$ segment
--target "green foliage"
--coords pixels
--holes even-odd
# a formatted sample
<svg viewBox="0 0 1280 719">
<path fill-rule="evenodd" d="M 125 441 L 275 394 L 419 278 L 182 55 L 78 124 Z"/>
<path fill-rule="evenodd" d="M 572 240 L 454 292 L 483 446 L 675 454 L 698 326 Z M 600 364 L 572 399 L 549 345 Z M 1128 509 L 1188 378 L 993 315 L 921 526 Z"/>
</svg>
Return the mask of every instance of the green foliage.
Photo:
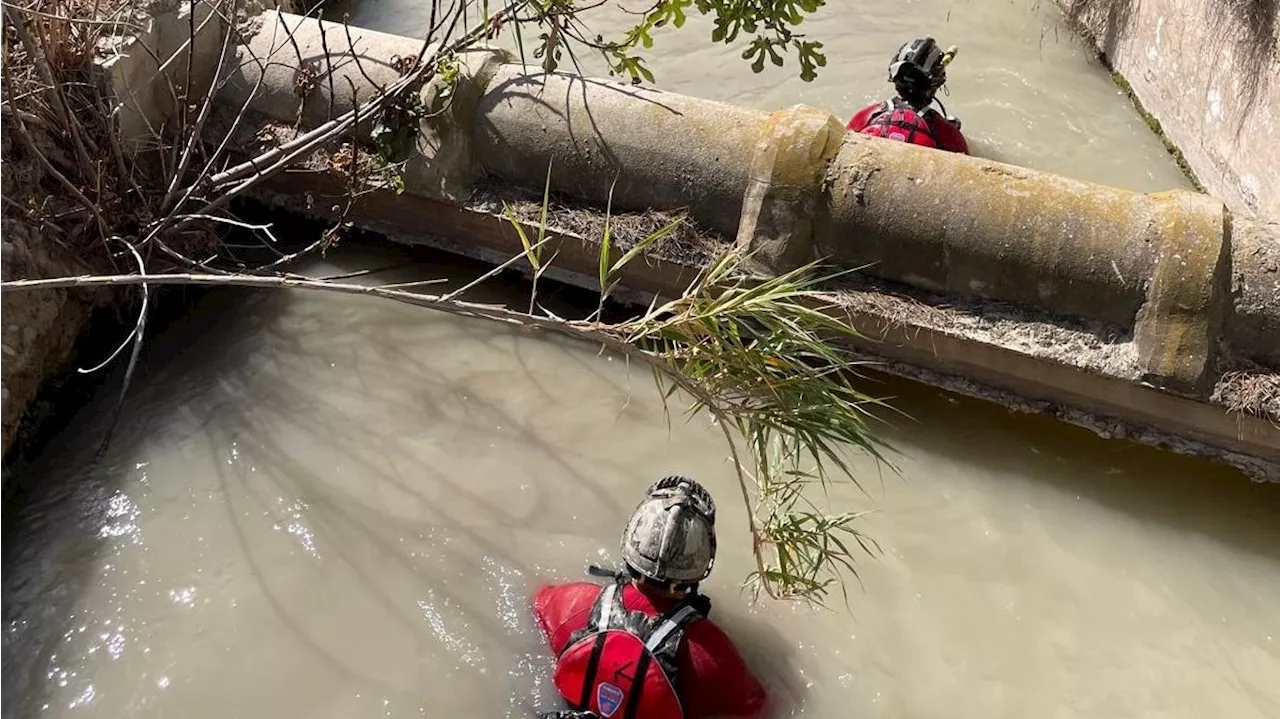
<svg viewBox="0 0 1280 719">
<path fill-rule="evenodd" d="M 652 82 L 655 77 L 637 51 L 653 49 L 656 31 L 663 28 L 682 28 L 692 13 L 713 18 L 714 23 L 710 38 L 713 43 L 731 45 L 744 42 L 742 57 L 756 73 L 762 72 L 767 64 L 783 67 L 788 54 L 794 53 L 799 64 L 801 79 L 808 82 L 816 78 L 818 68 L 827 65 L 821 42 L 808 39 L 796 30 L 806 16 L 825 6 L 825 0 L 657 0 L 639 15 L 641 19 L 620 38 L 608 40 L 587 30 L 586 21 L 590 8 L 599 7 L 599 2 L 580 7 L 573 0 L 534 0 L 536 22 L 543 28 L 533 55 L 542 61 L 542 68 L 550 73 L 558 68 L 565 52 L 573 53 L 571 43 L 579 43 L 599 52 L 609 64 L 611 74 L 628 78 L 634 83 Z"/>
<path fill-rule="evenodd" d="M 376 112 L 368 138 L 373 146 L 375 163 L 398 194 L 403 194 L 405 188 L 402 172 L 404 164 L 414 150 L 415 142 L 421 130 L 421 122 L 433 114 L 418 91 L 395 94 Z M 443 51 L 434 58 L 434 79 L 439 83 L 440 89 L 435 98 L 438 103 L 447 105 L 452 99 L 462 70 L 455 52 Z M 396 62 L 403 74 L 411 71 L 415 63 L 412 58 L 401 58 Z"/>
<path fill-rule="evenodd" d="M 370 139 L 373 144 L 378 158 L 385 163 L 390 164 L 403 161 L 413 149 L 414 141 L 419 132 L 419 122 L 427 114 L 418 93 L 405 93 L 385 105 L 383 110 L 376 117 L 370 132 Z"/>
<path fill-rule="evenodd" d="M 628 343 L 652 346 L 682 381 L 669 382 L 668 390 L 683 389 L 695 398 L 691 410 L 706 410 L 735 432 L 734 442 L 744 442 L 752 459 L 737 464 L 751 479 L 759 567 L 748 582 L 776 597 L 799 597 L 822 603 L 844 570 L 855 573 L 849 542 L 872 554 L 877 547 L 852 525 L 861 513 L 826 514 L 809 498 L 813 485 L 825 490 L 838 477 L 858 484 L 846 455 L 857 449 L 883 462 L 888 448 L 871 430 L 872 411 L 888 406 L 856 389 L 857 365 L 841 348 L 841 339 L 852 339 L 858 334 L 839 314 L 821 287 L 829 278 L 815 275 L 816 265 L 757 282 L 740 271 L 746 258 L 731 251 L 713 263 L 691 291 L 626 325 Z"/>
<path fill-rule="evenodd" d="M 600 320 L 604 301 L 623 279 L 625 268 L 675 229 L 675 222 L 648 235 L 617 258 L 608 218 L 600 242 L 598 264 L 599 308 L 585 321 L 561 321 L 582 339 L 598 339 L 607 347 L 650 365 L 666 403 L 679 393 L 690 399 L 688 413 L 709 412 L 722 430 L 748 506 L 756 569 L 746 579 L 746 586 L 779 598 L 797 598 L 824 604 L 833 589 L 845 590 L 842 574 L 857 577 L 853 547 L 873 556 L 880 548 L 856 528 L 862 512 L 827 513 L 812 499 L 815 491 L 825 492 L 834 482 L 848 481 L 860 487 L 847 457 L 858 450 L 887 465 L 888 446 L 872 431 L 873 412 L 890 407 L 856 388 L 858 363 L 849 357 L 842 341 L 859 336 L 822 287 L 831 277 L 817 275 L 815 264 L 763 281 L 743 271 L 747 257 L 731 249 L 712 262 L 679 298 L 651 307 L 639 316 L 611 324 Z M 549 194 L 545 191 L 538 244 L 530 242 L 527 231 L 508 209 L 506 216 L 515 228 L 536 278 L 548 267 L 541 253 Z"/>
</svg>

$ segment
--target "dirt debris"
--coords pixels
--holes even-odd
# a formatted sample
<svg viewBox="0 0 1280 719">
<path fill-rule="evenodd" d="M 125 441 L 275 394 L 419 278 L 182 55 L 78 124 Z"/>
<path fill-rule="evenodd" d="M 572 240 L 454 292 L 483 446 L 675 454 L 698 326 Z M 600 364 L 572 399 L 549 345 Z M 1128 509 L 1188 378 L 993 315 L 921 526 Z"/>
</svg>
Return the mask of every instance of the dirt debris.
<svg viewBox="0 0 1280 719">
<path fill-rule="evenodd" d="M 639 212 L 619 212 L 608 216 L 597 208 L 553 195 L 547 201 L 547 228 L 594 240 L 603 238 L 607 222 L 612 244 L 623 250 L 630 249 L 647 237 L 677 222 L 670 232 L 655 242 L 646 253 L 659 258 L 691 266 L 700 266 L 709 262 L 729 245 L 730 240 L 700 227 L 685 213 L 650 210 Z M 503 215 L 505 206 L 518 220 L 535 223 L 541 222 L 543 207 L 543 193 L 495 183 L 486 183 L 479 186 L 467 204 L 467 208 L 488 214 Z"/>
<path fill-rule="evenodd" d="M 1224 373 L 1214 389 L 1211 401 L 1224 406 L 1230 411 L 1246 414 L 1270 420 L 1280 426 L 1280 373 L 1273 372 L 1257 367 L 1247 369 L 1236 369 Z"/>
<path fill-rule="evenodd" d="M 1102 374 L 1136 380 L 1140 375 L 1137 350 L 1127 329 L 1096 322 L 1035 312 L 1004 302 L 940 295 L 864 276 L 846 276 L 834 283 L 832 288 L 839 300 L 852 309 L 872 313 L 882 318 L 892 327 L 912 326 L 947 332 L 1014 350 L 1028 355 L 1083 368 Z"/>
</svg>

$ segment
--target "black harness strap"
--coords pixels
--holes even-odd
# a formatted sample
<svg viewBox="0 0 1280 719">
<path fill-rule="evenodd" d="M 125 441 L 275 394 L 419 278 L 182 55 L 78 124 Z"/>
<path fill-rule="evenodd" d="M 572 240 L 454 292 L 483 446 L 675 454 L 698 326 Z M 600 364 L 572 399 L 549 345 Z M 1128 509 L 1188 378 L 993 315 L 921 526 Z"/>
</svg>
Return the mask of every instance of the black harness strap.
<svg viewBox="0 0 1280 719">
<path fill-rule="evenodd" d="M 583 687 L 582 695 L 579 702 L 574 708 L 581 710 L 589 710 L 591 698 L 591 691 L 594 686 L 602 652 L 607 635 L 603 632 L 597 635 L 593 643 L 592 651 L 589 659 Z"/>
<path fill-rule="evenodd" d="M 625 612 L 621 595 L 623 586 L 621 582 L 616 582 L 603 588 L 593 606 L 587 625 L 577 637 L 571 638 L 571 643 L 581 637 L 592 632 L 598 632 L 594 639 L 585 676 L 580 700 L 574 708 L 582 710 L 590 709 L 591 691 L 595 684 L 601 656 L 607 636 L 606 632 Z"/>
<path fill-rule="evenodd" d="M 628 698 L 628 704 L 624 715 L 624 719 L 636 719 L 636 715 L 645 684 L 643 680 L 648 670 L 652 655 L 648 652 L 644 652 L 640 657 L 637 664 L 636 675 L 636 682 L 632 684 L 632 689 Z"/>
</svg>

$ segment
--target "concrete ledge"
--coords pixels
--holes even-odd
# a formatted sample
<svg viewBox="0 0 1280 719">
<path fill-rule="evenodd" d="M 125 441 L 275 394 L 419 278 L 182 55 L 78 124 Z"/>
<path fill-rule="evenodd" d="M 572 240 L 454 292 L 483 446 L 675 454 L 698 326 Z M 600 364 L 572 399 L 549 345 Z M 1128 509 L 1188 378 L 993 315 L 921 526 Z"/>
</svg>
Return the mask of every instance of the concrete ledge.
<svg viewBox="0 0 1280 719">
<path fill-rule="evenodd" d="M 1241 468 L 1259 480 L 1280 481 L 1280 430 L 1265 419 L 1226 411 L 1223 407 L 1166 392 L 1123 376 L 1107 376 L 1096 369 L 1034 355 L 1018 349 L 903 320 L 892 312 L 850 304 L 830 311 L 842 312 L 866 338 L 854 345 L 860 352 L 953 378 L 939 384 L 985 399 L 995 399 L 1022 411 L 1050 411 L 1067 420 L 1111 436 L 1127 436 L 1144 443 L 1215 457 Z M 431 246 L 490 262 L 502 262 L 521 252 L 520 240 L 507 219 L 434 200 L 379 190 L 365 194 L 354 204 L 350 217 L 357 225 L 406 244 Z M 345 190 L 341 180 L 325 173 L 301 173 L 277 178 L 258 193 L 263 200 L 298 213 L 332 219 L 330 209 Z M 677 297 L 700 270 L 655 256 L 626 267 L 621 282 L 643 302 L 653 295 Z M 557 231 L 550 233 L 549 251 L 557 253 L 557 279 L 594 290 L 599 246 L 596 240 Z M 308 208 L 307 195 L 316 200 Z"/>
</svg>

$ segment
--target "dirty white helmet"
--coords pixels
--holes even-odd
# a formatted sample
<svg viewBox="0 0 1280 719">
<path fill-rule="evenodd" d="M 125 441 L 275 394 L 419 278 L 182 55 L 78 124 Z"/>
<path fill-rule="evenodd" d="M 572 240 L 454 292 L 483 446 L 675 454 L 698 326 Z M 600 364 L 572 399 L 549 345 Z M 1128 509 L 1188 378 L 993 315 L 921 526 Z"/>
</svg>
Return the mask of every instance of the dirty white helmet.
<svg viewBox="0 0 1280 719">
<path fill-rule="evenodd" d="M 709 492 L 694 480 L 680 476 L 667 476 L 650 486 L 628 522 L 622 537 L 622 557 L 633 573 L 655 582 L 676 586 L 695 585 L 710 574 L 716 554 L 715 519 L 715 505 Z"/>
</svg>

